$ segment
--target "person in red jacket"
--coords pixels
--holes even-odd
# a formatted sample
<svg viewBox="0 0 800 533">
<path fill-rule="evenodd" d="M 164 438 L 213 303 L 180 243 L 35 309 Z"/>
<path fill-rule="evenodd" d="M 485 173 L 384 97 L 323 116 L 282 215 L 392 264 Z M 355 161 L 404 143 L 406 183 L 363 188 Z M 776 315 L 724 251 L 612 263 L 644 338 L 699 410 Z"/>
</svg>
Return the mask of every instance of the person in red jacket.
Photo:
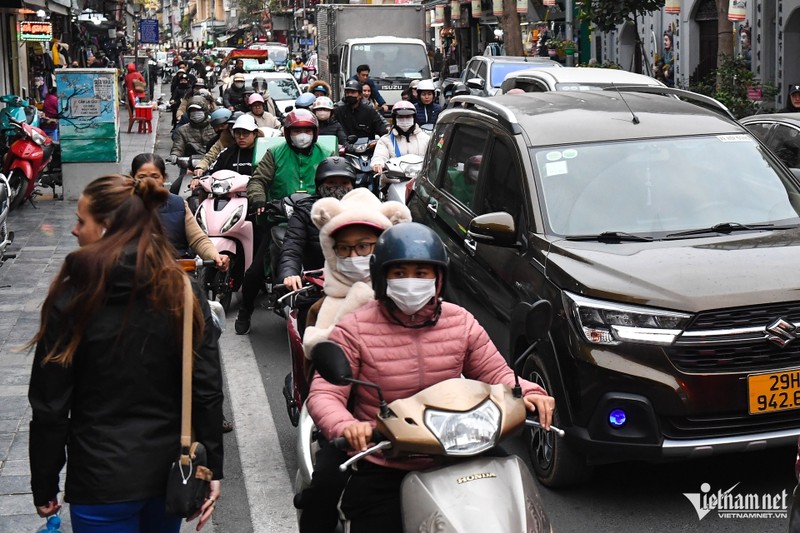
<svg viewBox="0 0 800 533">
<path fill-rule="evenodd" d="M 125 75 L 124 80 L 127 94 L 133 91 L 135 97 L 142 99 L 145 97 L 146 92 L 146 83 L 142 74 L 137 71 L 134 63 L 129 63 L 127 66 L 128 73 Z M 133 102 L 131 102 L 132 106 Z"/>
<path fill-rule="evenodd" d="M 480 324 L 466 309 L 441 300 L 446 277 L 448 260 L 443 242 L 430 228 L 414 222 L 396 224 L 384 231 L 375 244 L 370 266 L 375 299 L 343 317 L 329 335 L 329 340 L 340 345 L 348 358 L 354 378 L 380 385 L 387 402 L 409 397 L 437 383 L 461 376 L 491 384 L 515 385 L 514 373 Z M 400 485 L 407 471 L 433 466 L 432 460 L 426 458 L 388 459 L 381 454 L 366 456 L 350 473 L 339 501 L 339 509 L 349 524 L 350 533 L 378 531 L 385 533 L 402 533 Z M 306 407 L 326 439 L 345 437 L 353 451 L 365 451 L 371 438 L 379 409 L 378 398 L 371 387 L 336 386 L 315 375 L 311 385 Z M 538 414 L 540 424 L 549 431 L 556 402 L 542 387 L 520 378 L 524 402 L 529 410 Z"/>
</svg>

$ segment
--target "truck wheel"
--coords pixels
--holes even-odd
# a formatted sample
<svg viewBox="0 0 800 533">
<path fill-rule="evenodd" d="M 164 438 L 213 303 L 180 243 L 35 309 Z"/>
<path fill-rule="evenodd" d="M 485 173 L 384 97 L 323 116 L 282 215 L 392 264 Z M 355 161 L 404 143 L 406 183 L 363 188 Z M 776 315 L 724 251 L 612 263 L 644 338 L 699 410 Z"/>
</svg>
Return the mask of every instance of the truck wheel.
<svg viewBox="0 0 800 533">
<path fill-rule="evenodd" d="M 591 467 L 587 465 L 585 457 L 569 448 L 564 439 L 542 429 L 530 428 L 528 432 L 528 447 L 529 455 L 535 474 L 541 483 L 549 487 L 564 487 L 580 483 L 588 478 L 591 473 Z M 541 386 L 551 395 L 555 396 L 554 391 L 554 381 L 549 378 L 547 371 L 538 354 L 534 354 L 526 362 L 523 374 L 528 380 Z M 553 424 L 563 428 L 558 404 L 553 417 Z"/>
</svg>

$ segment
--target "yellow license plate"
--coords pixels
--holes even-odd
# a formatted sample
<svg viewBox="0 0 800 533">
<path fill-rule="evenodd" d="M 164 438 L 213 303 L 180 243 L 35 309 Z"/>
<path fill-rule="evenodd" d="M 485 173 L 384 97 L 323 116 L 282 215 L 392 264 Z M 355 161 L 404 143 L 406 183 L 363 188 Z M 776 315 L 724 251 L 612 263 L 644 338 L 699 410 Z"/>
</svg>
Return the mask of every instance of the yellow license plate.
<svg viewBox="0 0 800 533">
<path fill-rule="evenodd" d="M 759 414 L 796 409 L 800 409 L 800 369 L 777 373 L 752 375 L 748 375 L 749 409 L 749 414 Z"/>
</svg>

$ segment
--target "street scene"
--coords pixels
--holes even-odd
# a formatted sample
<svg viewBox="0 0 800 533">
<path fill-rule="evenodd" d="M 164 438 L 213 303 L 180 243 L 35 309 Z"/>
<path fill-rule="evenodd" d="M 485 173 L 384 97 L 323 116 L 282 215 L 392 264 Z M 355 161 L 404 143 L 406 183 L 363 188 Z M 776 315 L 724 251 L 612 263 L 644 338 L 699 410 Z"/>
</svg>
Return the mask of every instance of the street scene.
<svg viewBox="0 0 800 533">
<path fill-rule="evenodd" d="M 794 268 L 800 247 L 800 112 L 800 3 L 721 0 L 527 0 L 333 3 L 239 0 L 115 4 L 28 0 L 0 11 L 0 50 L 8 58 L 0 77 L 0 532 L 183 532 L 640 531 L 799 532 L 800 314 Z"/>
</svg>

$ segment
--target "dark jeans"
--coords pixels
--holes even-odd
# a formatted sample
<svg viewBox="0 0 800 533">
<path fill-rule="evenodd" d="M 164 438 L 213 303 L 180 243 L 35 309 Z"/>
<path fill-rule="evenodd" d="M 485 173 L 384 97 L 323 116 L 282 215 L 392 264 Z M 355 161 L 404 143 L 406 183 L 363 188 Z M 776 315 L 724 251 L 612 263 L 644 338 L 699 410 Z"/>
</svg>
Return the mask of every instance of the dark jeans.
<svg viewBox="0 0 800 533">
<path fill-rule="evenodd" d="M 311 484 L 302 494 L 302 512 L 299 523 L 299 533 L 325 533 L 334 531 L 339 521 L 339 516 L 337 507 L 339 499 L 349 474 L 338 470 L 339 465 L 347 459 L 346 452 L 330 447 L 324 440 L 320 445 L 321 447 L 316 456 L 316 462 Z"/>
<path fill-rule="evenodd" d="M 358 465 L 358 469 L 351 472 L 341 497 L 340 508 L 346 519 L 350 521 L 349 533 L 403 533 L 403 528 L 401 508 L 400 488 L 407 471 L 382 467 L 362 460 Z"/>
</svg>

